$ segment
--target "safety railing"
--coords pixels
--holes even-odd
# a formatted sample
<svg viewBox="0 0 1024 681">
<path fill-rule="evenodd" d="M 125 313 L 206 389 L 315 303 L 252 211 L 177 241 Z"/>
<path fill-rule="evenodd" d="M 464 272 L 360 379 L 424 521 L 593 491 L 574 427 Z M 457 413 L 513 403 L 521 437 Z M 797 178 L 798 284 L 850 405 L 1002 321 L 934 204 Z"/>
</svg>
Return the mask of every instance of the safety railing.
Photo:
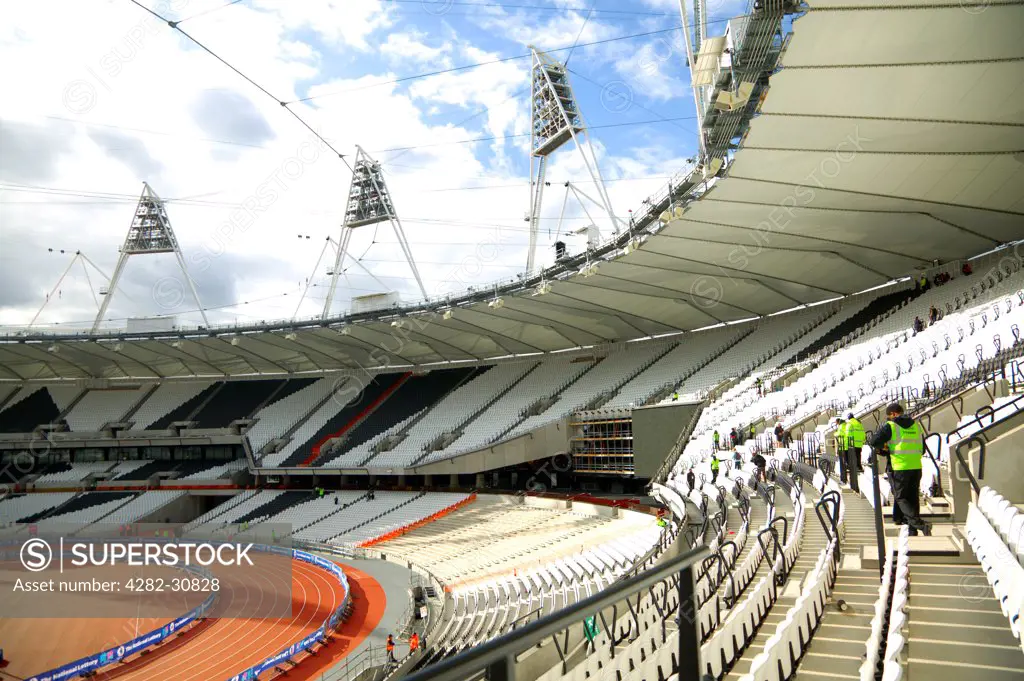
<svg viewBox="0 0 1024 681">
<path fill-rule="evenodd" d="M 606 632 L 615 633 L 608 625 L 607 610 L 611 609 L 611 621 L 615 623 L 623 601 L 649 593 L 655 598 L 655 588 L 659 585 L 666 589 L 673 581 L 678 594 L 680 616 L 675 659 L 679 668 L 674 670 L 680 681 L 699 681 L 702 677 L 699 659 L 699 624 L 697 620 L 695 581 L 696 568 L 710 555 L 707 548 L 700 548 L 683 553 L 627 580 L 615 583 L 598 593 L 511 632 L 406 677 L 408 681 L 461 681 L 484 671 L 489 681 L 515 681 L 518 677 L 516 657 L 549 638 L 553 639 L 560 652 L 573 648 L 574 633 L 578 635 L 577 645 L 583 642 L 584 631 L 574 631 L 587 617 L 597 617 Z M 609 636 L 609 653 L 613 658 L 617 650 L 614 636 Z M 662 642 L 669 640 L 663 627 Z M 663 617 L 670 614 L 666 608 Z"/>
<path fill-rule="evenodd" d="M 980 493 L 981 489 L 979 479 L 984 479 L 984 472 L 986 449 L 986 442 L 979 436 L 975 435 L 957 445 L 954 450 L 954 455 L 962 470 L 967 476 L 968 481 L 976 493 Z M 966 446 L 969 452 L 971 444 L 977 444 L 979 449 L 978 475 L 977 478 L 971 470 L 970 466 L 961 451 Z"/>
</svg>

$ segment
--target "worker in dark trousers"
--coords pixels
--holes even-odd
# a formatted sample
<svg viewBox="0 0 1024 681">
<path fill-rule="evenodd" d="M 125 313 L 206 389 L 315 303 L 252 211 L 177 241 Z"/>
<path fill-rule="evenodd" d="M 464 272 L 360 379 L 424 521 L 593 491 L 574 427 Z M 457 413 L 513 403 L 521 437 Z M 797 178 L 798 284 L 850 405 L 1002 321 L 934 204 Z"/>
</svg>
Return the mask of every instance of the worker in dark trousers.
<svg viewBox="0 0 1024 681">
<path fill-rule="evenodd" d="M 764 483 L 767 483 L 766 468 L 767 463 L 765 458 L 760 454 L 754 454 L 751 458 L 751 462 L 754 464 L 757 480 Z"/>
<path fill-rule="evenodd" d="M 859 485 L 858 476 L 862 469 L 860 463 L 860 452 L 866 440 L 866 433 L 863 425 L 851 411 L 847 416 L 845 430 L 847 449 L 845 453 L 849 472 L 849 483 L 852 491 L 859 492 Z"/>
<path fill-rule="evenodd" d="M 394 646 L 395 646 L 393 637 L 390 633 L 387 638 L 386 643 L 387 663 L 392 664 L 396 662 L 394 655 Z"/>
<path fill-rule="evenodd" d="M 686 479 L 688 484 L 689 490 L 692 491 L 695 487 L 695 474 L 692 468 L 687 471 L 686 475 Z"/>
<path fill-rule="evenodd" d="M 712 476 L 711 483 L 715 484 L 718 476 L 720 463 L 716 454 L 711 460 L 711 468 Z"/>
<path fill-rule="evenodd" d="M 903 407 L 897 402 L 886 406 L 887 422 L 876 431 L 870 443 L 878 454 L 888 457 L 892 472 L 892 483 L 894 500 L 893 513 L 893 522 L 898 525 L 908 525 L 910 536 L 916 536 L 919 532 L 931 536 L 931 527 L 920 518 L 920 489 L 924 443 L 922 429 L 913 419 L 904 415 Z M 883 449 L 888 445 L 888 450 Z"/>
<path fill-rule="evenodd" d="M 712 435 L 713 439 L 713 451 L 718 452 L 720 448 L 720 436 L 719 431 L 715 430 Z"/>
</svg>

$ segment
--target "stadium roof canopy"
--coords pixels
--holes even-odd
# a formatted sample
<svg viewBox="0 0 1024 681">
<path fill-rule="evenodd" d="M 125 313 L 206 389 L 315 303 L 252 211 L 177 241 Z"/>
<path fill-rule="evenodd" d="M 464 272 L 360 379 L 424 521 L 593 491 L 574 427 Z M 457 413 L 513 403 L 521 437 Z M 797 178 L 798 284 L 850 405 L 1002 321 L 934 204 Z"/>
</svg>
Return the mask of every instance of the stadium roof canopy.
<svg viewBox="0 0 1024 681">
<path fill-rule="evenodd" d="M 0 342 L 0 379 L 159 377 L 319 371 L 381 364 L 423 364 L 552 351 L 688 330 L 757 316 L 862 291 L 931 266 L 975 255 L 1024 237 L 1024 43 L 1020 38 L 1024 9 L 1021 4 L 909 1 L 893 7 L 846 0 L 817 3 L 794 24 L 793 35 L 749 133 L 720 178 L 681 214 L 624 255 L 625 234 L 589 277 L 563 269 L 545 295 L 535 295 L 535 285 L 500 293 L 504 305 L 491 305 L 479 294 L 453 306 L 441 304 L 298 326 L 287 323 L 128 338 L 106 335 L 9 337 Z"/>
</svg>

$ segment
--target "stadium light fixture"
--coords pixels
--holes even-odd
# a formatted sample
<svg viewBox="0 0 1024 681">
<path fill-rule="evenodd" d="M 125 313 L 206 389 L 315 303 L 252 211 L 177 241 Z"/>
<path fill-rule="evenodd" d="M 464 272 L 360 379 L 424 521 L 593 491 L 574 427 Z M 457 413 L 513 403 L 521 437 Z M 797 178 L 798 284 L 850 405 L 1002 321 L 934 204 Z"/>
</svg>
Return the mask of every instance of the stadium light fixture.
<svg viewBox="0 0 1024 681">
<path fill-rule="evenodd" d="M 594 262 L 592 263 L 588 262 L 584 267 L 579 270 L 579 275 L 585 278 L 589 278 L 598 272 L 599 268 L 598 263 Z"/>
<path fill-rule="evenodd" d="M 546 281 L 541 281 L 533 294 L 535 296 L 540 296 L 548 294 L 551 290 L 551 284 Z"/>
<path fill-rule="evenodd" d="M 293 341 L 297 340 L 297 334 L 293 332 L 290 332 L 284 335 L 287 340 Z"/>
<path fill-rule="evenodd" d="M 448 308 L 443 311 L 442 316 L 443 320 L 448 320 L 452 318 L 453 314 L 452 308 Z"/>
<path fill-rule="evenodd" d="M 240 336 L 235 336 L 231 338 L 230 343 L 233 346 L 238 346 L 240 342 Z"/>
<path fill-rule="evenodd" d="M 497 297 L 488 302 L 488 306 L 495 310 L 500 309 L 504 306 L 504 302 L 502 298 Z"/>
<path fill-rule="evenodd" d="M 53 354 L 57 354 L 59 351 L 59 347 L 55 344 L 51 344 L 47 349 L 48 352 Z"/>
</svg>

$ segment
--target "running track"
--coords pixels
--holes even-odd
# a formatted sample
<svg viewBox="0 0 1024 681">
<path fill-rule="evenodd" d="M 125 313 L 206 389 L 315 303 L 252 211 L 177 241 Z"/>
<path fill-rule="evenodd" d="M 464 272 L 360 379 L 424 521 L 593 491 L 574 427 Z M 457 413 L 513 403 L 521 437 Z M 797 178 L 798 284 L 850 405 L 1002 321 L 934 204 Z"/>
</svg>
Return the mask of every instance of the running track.
<svg viewBox="0 0 1024 681">
<path fill-rule="evenodd" d="M 172 643 L 122 667 L 99 673 L 96 678 L 135 681 L 158 679 L 162 681 L 227 681 L 234 675 L 252 666 L 317 629 L 343 601 L 345 592 L 332 574 L 302 561 L 293 561 L 292 619 L 225 619 L 209 620 L 193 635 L 186 634 L 187 642 L 177 647 Z M 256 584 L 254 599 L 263 596 Z"/>
</svg>

